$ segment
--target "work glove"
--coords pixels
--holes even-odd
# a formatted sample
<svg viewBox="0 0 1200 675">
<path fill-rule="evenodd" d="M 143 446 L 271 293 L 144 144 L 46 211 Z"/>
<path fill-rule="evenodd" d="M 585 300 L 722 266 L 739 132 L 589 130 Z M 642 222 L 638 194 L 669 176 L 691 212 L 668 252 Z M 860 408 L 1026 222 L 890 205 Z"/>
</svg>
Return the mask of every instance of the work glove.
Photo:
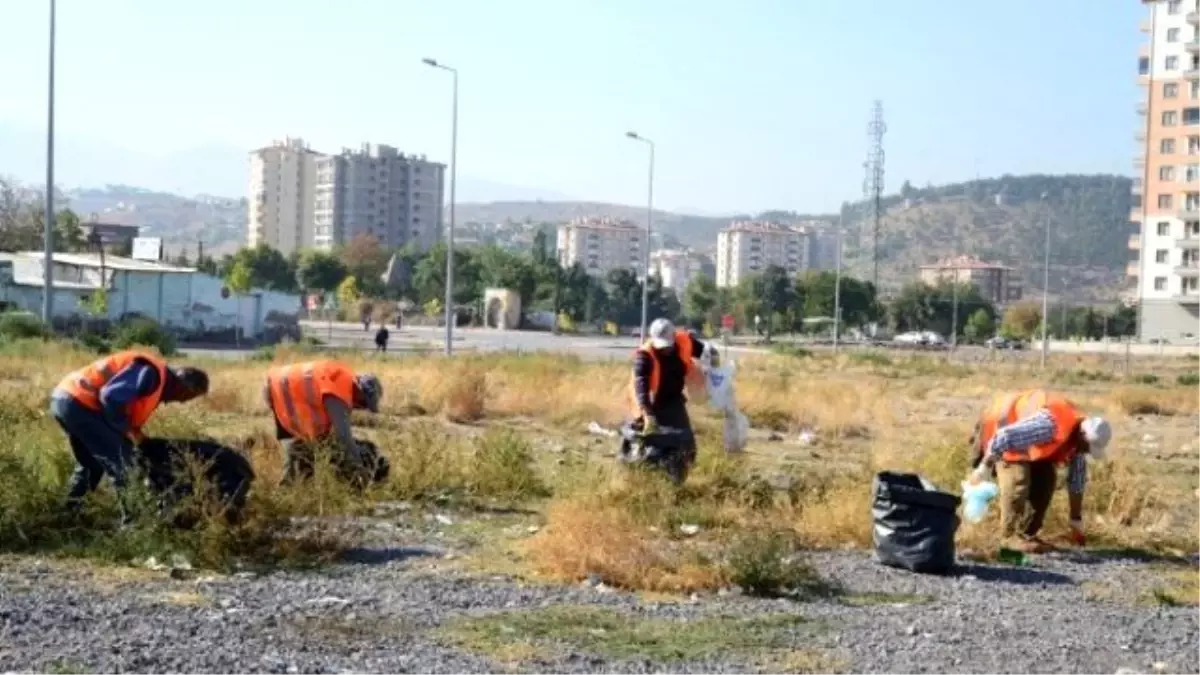
<svg viewBox="0 0 1200 675">
<path fill-rule="evenodd" d="M 645 436 L 651 435 L 657 433 L 659 427 L 656 419 L 653 415 L 643 414 L 642 419 L 643 424 L 642 427 L 642 435 Z"/>
<path fill-rule="evenodd" d="M 1086 545 L 1086 537 L 1082 520 L 1073 520 L 1070 521 L 1069 528 L 1069 537 L 1072 543 L 1078 546 L 1082 546 Z"/>
<path fill-rule="evenodd" d="M 979 464 L 971 473 L 968 480 L 969 480 L 970 484 L 975 485 L 987 481 L 990 475 L 991 467 L 985 460 Z"/>
</svg>

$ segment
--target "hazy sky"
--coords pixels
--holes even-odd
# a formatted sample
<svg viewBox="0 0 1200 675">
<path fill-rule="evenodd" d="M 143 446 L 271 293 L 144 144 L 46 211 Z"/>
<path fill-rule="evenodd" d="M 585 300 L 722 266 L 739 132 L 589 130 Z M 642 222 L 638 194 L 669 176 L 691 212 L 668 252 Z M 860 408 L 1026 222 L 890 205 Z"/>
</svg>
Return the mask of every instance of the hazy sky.
<svg viewBox="0 0 1200 675">
<path fill-rule="evenodd" d="M 443 160 L 449 157 L 450 75 L 421 65 L 421 57 L 432 56 L 461 70 L 459 175 L 551 190 L 582 199 L 634 203 L 645 201 L 647 148 L 622 137 L 631 128 L 657 141 L 656 206 L 726 211 L 778 208 L 826 211 L 860 195 L 871 100 L 882 99 L 886 116 L 887 188 L 1007 173 L 1131 172 L 1140 3 L 1129 0 L 1008 0 L 997 2 L 938 0 L 265 0 L 58 0 L 58 118 L 59 132 L 144 152 L 163 153 L 213 144 L 249 149 L 286 134 L 302 136 L 323 151 L 375 140 Z M 0 0 L 0 63 L 5 64 L 0 120 L 37 129 L 44 125 L 48 0 Z"/>
</svg>

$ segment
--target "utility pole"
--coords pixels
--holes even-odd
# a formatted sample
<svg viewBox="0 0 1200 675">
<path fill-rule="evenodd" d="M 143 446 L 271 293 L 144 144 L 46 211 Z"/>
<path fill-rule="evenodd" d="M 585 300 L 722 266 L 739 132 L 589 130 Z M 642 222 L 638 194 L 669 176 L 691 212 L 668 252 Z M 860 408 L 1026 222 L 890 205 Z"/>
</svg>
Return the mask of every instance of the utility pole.
<svg viewBox="0 0 1200 675">
<path fill-rule="evenodd" d="M 625 134 L 628 138 L 642 142 L 649 146 L 649 159 L 646 226 L 645 230 L 646 242 L 644 272 L 642 288 L 641 326 L 641 341 L 647 340 L 648 333 L 648 288 L 650 279 L 651 259 L 651 246 L 653 203 L 655 145 L 653 141 L 630 130 Z"/>
<path fill-rule="evenodd" d="M 1045 210 L 1045 203 L 1048 193 L 1042 193 L 1041 200 L 1045 229 L 1045 242 L 1042 307 L 1041 317 L 1042 321 L 1042 339 L 1040 363 L 1043 371 L 1046 367 L 1048 352 L 1048 295 L 1050 251 L 1050 219 Z"/>
<path fill-rule="evenodd" d="M 456 184 L 456 162 L 458 118 L 458 71 L 454 68 L 442 64 L 433 59 L 426 58 L 422 60 L 426 65 L 446 71 L 452 74 L 453 85 L 452 100 L 450 180 L 450 210 L 448 227 L 446 233 L 447 257 L 445 271 L 445 341 L 444 350 L 447 357 L 452 356 L 452 345 L 454 324 L 456 315 L 453 299 L 454 279 L 454 247 Z"/>
<path fill-rule="evenodd" d="M 840 299 L 841 272 L 842 268 L 843 230 L 844 224 L 844 212 L 839 212 L 837 247 L 835 269 L 835 283 L 833 339 L 833 351 L 835 355 L 838 351 L 839 347 L 841 310 Z"/>
<path fill-rule="evenodd" d="M 50 0 L 48 72 L 47 147 L 44 227 L 44 254 L 42 318 L 47 326 L 53 326 L 53 232 L 55 224 L 54 194 L 54 132 L 55 110 L 54 96 L 55 86 L 56 0 Z"/>
</svg>

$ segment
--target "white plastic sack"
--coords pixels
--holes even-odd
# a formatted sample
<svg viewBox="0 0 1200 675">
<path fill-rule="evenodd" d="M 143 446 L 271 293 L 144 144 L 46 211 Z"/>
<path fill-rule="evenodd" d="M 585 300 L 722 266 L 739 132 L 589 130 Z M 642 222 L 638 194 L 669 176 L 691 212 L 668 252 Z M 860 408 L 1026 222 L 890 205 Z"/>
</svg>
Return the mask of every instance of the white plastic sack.
<svg viewBox="0 0 1200 675">
<path fill-rule="evenodd" d="M 726 410 L 724 421 L 724 447 L 727 453 L 735 453 L 743 451 L 747 444 L 750 424 L 747 417 L 736 410 Z"/>
<path fill-rule="evenodd" d="M 736 403 L 733 382 L 733 376 L 736 369 L 731 361 L 720 366 L 707 368 L 705 374 L 708 403 L 711 407 L 719 411 L 736 411 Z"/>
</svg>

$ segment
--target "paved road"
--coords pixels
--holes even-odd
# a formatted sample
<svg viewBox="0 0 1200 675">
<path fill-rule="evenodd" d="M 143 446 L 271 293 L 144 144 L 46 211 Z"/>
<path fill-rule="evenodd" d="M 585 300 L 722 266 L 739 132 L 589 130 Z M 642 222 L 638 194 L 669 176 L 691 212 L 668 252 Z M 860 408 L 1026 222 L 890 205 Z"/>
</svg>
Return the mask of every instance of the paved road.
<svg viewBox="0 0 1200 675">
<path fill-rule="evenodd" d="M 557 335 L 545 332 L 519 331 L 502 331 L 478 328 L 458 328 L 454 334 L 454 349 L 466 352 L 551 352 L 572 354 L 588 360 L 626 360 L 637 345 L 636 338 L 630 337 L 583 336 Z M 311 336 L 334 348 L 355 348 L 373 352 L 375 328 L 365 332 L 361 323 L 339 322 L 314 322 L 302 321 L 301 327 L 305 335 Z M 389 355 L 402 356 L 425 352 L 440 353 L 444 346 L 444 328 L 431 326 L 406 326 L 402 329 L 390 328 Z M 204 349 L 183 349 L 189 355 L 231 359 L 244 358 L 249 352 L 234 350 Z M 766 350 L 734 346 L 729 351 L 736 353 L 761 353 Z"/>
</svg>

